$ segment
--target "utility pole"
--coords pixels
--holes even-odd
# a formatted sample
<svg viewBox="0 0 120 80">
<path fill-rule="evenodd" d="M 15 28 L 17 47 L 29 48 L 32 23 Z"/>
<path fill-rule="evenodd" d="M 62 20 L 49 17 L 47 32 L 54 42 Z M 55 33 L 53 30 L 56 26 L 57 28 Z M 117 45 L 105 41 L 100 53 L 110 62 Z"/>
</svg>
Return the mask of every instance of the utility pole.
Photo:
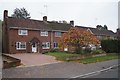
<svg viewBox="0 0 120 80">
<path fill-rule="evenodd" d="M 97 22 L 98 18 L 95 18 L 95 26 L 97 26 Z"/>
</svg>

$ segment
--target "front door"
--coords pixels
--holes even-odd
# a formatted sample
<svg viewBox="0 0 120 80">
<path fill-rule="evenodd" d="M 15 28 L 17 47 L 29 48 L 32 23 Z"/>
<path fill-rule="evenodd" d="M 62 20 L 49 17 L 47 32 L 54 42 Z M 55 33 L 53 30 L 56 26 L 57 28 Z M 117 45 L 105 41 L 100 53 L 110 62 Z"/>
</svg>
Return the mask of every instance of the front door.
<svg viewBox="0 0 120 80">
<path fill-rule="evenodd" d="M 34 42 L 32 45 L 32 52 L 36 53 L 37 51 L 37 46 Z"/>
</svg>

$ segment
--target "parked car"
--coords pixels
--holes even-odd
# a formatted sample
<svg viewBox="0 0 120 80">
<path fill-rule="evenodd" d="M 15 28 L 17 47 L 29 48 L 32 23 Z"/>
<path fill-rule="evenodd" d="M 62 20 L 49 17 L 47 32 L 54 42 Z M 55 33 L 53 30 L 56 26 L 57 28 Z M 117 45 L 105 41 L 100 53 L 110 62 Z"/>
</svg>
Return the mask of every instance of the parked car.
<svg viewBox="0 0 120 80">
<path fill-rule="evenodd" d="M 89 44 L 88 47 L 92 50 L 96 50 L 96 46 L 93 44 Z"/>
</svg>

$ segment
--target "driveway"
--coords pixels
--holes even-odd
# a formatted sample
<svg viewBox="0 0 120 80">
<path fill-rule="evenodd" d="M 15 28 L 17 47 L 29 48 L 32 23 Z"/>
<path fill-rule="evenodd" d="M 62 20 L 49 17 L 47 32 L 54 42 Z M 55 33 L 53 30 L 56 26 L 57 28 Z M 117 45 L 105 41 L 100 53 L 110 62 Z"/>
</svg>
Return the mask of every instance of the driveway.
<svg viewBox="0 0 120 80">
<path fill-rule="evenodd" d="M 58 63 L 61 61 L 57 61 L 55 58 L 55 57 L 47 55 L 36 53 L 26 53 L 22 54 L 7 54 L 7 55 L 17 58 L 21 60 L 22 65 L 18 67 L 23 67 L 36 66 L 44 65 L 49 64 Z"/>
</svg>

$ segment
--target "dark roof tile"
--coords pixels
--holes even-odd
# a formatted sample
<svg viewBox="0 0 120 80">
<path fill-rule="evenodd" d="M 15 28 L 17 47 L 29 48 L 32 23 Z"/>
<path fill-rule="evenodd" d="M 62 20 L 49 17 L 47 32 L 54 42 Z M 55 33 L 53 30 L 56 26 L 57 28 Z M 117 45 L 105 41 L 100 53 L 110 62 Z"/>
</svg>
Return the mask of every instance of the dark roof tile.
<svg viewBox="0 0 120 80">
<path fill-rule="evenodd" d="M 73 27 L 69 24 L 64 23 L 52 22 L 48 22 L 49 24 L 47 25 L 51 28 L 53 29 L 51 30 L 58 30 L 67 31 L 71 28 L 69 27 Z"/>
<path fill-rule="evenodd" d="M 53 22 L 49 22 L 51 21 L 46 22 L 38 20 L 28 19 L 18 18 L 8 17 L 7 22 L 8 27 L 14 27 L 27 28 L 41 29 L 46 30 L 57 30 L 68 31 L 70 29 L 71 25 L 69 24 L 59 23 Z"/>
<path fill-rule="evenodd" d="M 78 26 L 75 27 L 86 29 L 90 29 L 91 30 L 93 34 L 97 35 L 101 35 L 112 36 L 116 36 L 116 34 L 112 31 L 110 30 L 100 29 L 88 27 Z"/>
</svg>

